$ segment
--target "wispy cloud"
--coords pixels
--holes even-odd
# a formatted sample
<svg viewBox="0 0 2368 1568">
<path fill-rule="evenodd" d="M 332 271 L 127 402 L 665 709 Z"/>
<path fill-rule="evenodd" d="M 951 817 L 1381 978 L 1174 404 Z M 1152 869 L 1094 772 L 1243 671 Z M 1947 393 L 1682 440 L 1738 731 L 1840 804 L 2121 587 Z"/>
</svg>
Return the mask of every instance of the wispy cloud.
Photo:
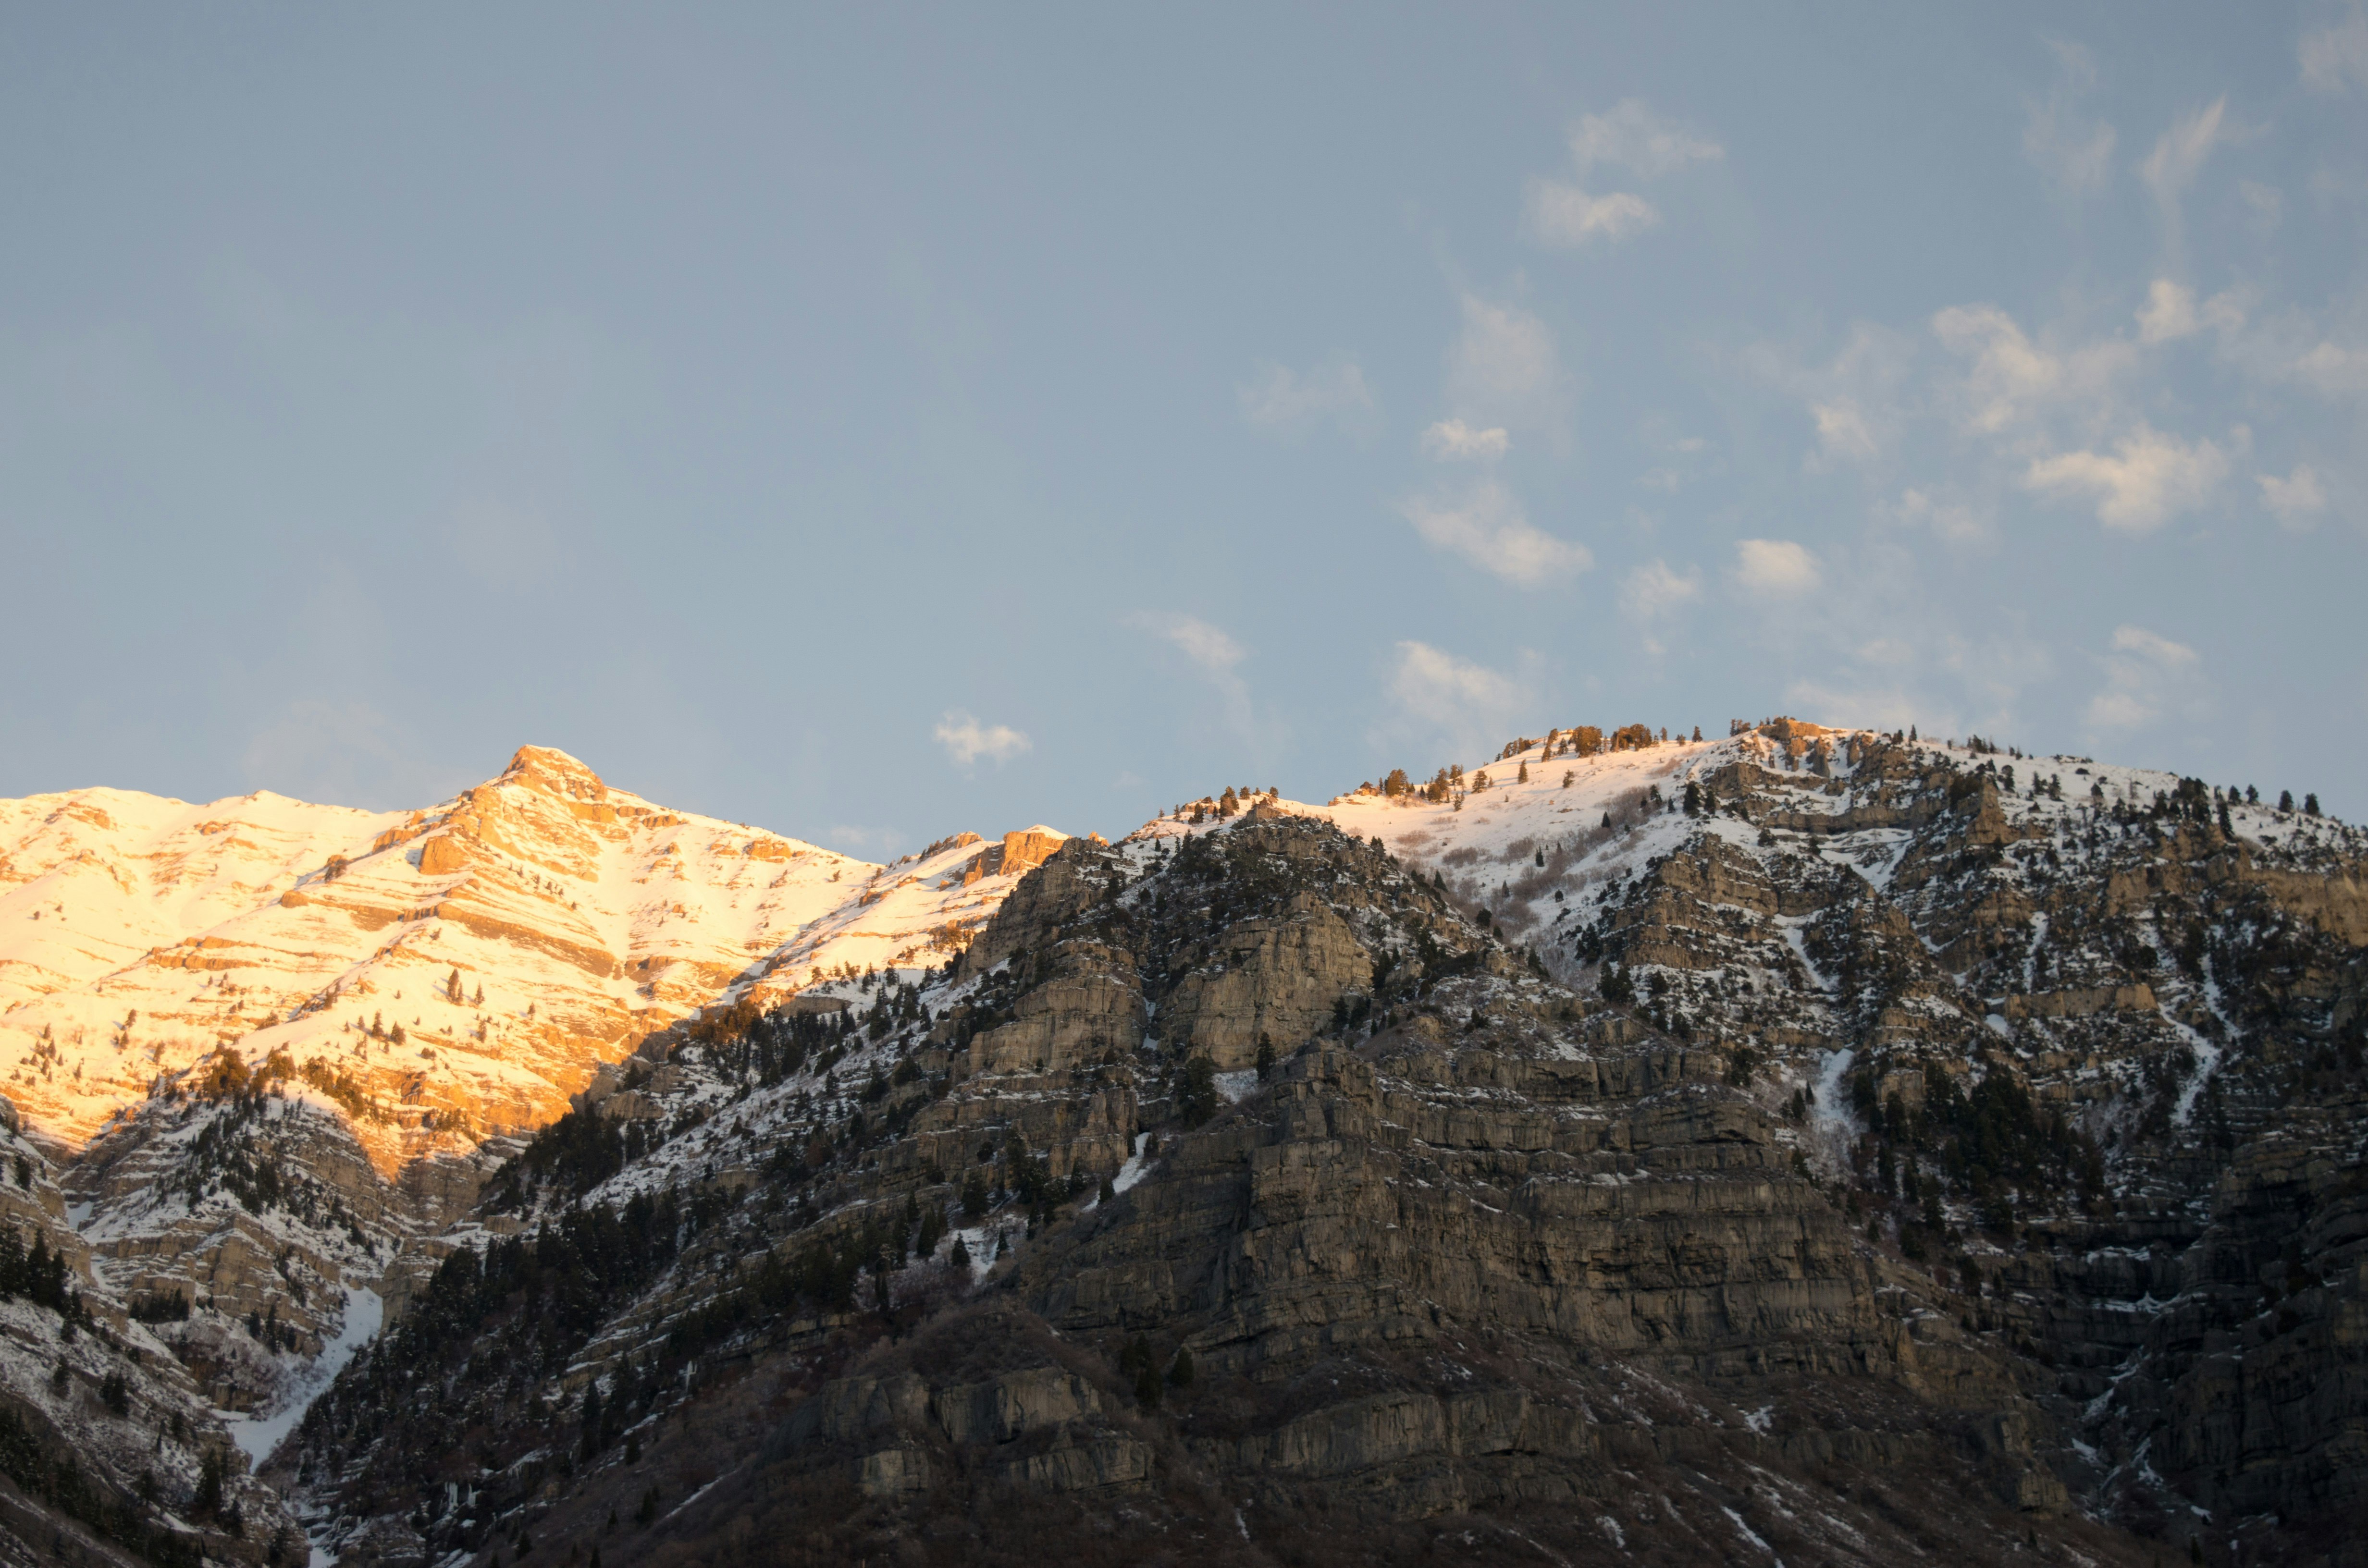
<svg viewBox="0 0 2368 1568">
<path fill-rule="evenodd" d="M 1541 318 L 1516 306 L 1492 301 L 1467 292 L 1461 301 L 1462 327 L 1448 357 L 1445 396 L 1454 415 L 1480 426 L 1559 429 L 1568 389 L 1554 332 Z"/>
<path fill-rule="evenodd" d="M 2151 345 L 2180 340 L 2208 328 L 2228 333 L 2242 326 L 2245 317 L 2245 304 L 2237 291 L 2226 291 L 2199 302 L 2193 290 L 2169 278 L 2156 278 L 2149 286 L 2146 300 L 2137 312 L 2141 344 Z"/>
<path fill-rule="evenodd" d="M 1030 749 L 1032 744 L 1027 734 L 1004 724 L 983 724 L 967 711 L 951 710 L 944 714 L 934 729 L 934 737 L 957 767 L 968 770 L 983 758 L 1000 764 Z"/>
<path fill-rule="evenodd" d="M 2263 506 L 2286 528 L 2300 530 L 2311 527 L 2328 503 L 2318 473 L 2308 465 L 2296 465 L 2287 476 L 2256 474 L 2256 482 L 2261 491 Z"/>
<path fill-rule="evenodd" d="M 1917 348 L 1913 338 L 1868 321 L 1854 322 L 1840 347 L 1826 364 L 1805 363 L 1792 347 L 1767 341 L 1745 350 L 1741 361 L 1748 369 L 1797 402 L 1809 416 L 1816 444 L 1802 459 L 1804 472 L 1821 472 L 1845 464 L 1871 464 L 1893 447 L 1916 402 L 1907 385 Z"/>
<path fill-rule="evenodd" d="M 2174 121 L 2139 166 L 2139 174 L 2161 210 L 2172 250 L 2177 253 L 2181 244 L 2181 198 L 2215 146 L 2239 140 L 2247 133 L 2227 119 L 2226 94 L 2209 105 Z"/>
<path fill-rule="evenodd" d="M 1458 496 L 1417 497 L 1402 504 L 1401 511 L 1428 542 L 1463 556 L 1474 564 L 1520 587 L 1538 587 L 1585 570 L 1592 564 L 1592 553 L 1583 545 L 1547 534 L 1531 524 L 1518 498 L 1498 483 L 1492 480 L 1478 483 Z"/>
<path fill-rule="evenodd" d="M 2069 401 L 2095 402 L 2137 362 L 2135 347 L 2123 340 L 2108 339 L 2064 353 L 2032 340 L 2007 312 L 1993 304 L 1978 303 L 1944 308 L 1931 318 L 1932 331 L 1944 347 L 1972 361 L 1954 394 L 1967 427 L 1977 433 L 1998 435 L 2025 421 L 2047 406 Z"/>
<path fill-rule="evenodd" d="M 1298 436 L 1328 420 L 1351 435 L 1368 432 L 1378 409 L 1377 399 L 1360 367 L 1353 360 L 1333 360 L 1301 374 L 1275 362 L 1261 362 L 1251 379 L 1235 387 L 1236 403 L 1245 421 L 1269 432 L 1287 436 Z"/>
<path fill-rule="evenodd" d="M 1815 556 L 1802 545 L 1792 540 L 1746 540 L 1737 542 L 1736 577 L 1744 590 L 1765 598 L 1796 596 L 1816 588 L 1822 574 Z"/>
<path fill-rule="evenodd" d="M 2098 519 L 2111 529 L 2141 534 L 2153 531 L 2175 514 L 2203 506 L 2228 472 L 2228 458 L 2209 438 L 2189 443 L 2158 432 L 2141 420 L 2131 433 L 2116 442 L 2111 455 L 2082 449 L 2032 460 L 2022 476 L 2023 486 L 2038 494 L 2095 498 Z"/>
<path fill-rule="evenodd" d="M 828 843 L 859 856 L 871 856 L 883 859 L 911 839 L 899 828 L 838 824 L 831 828 L 826 836 Z"/>
<path fill-rule="evenodd" d="M 1212 676 L 1229 674 L 1246 658 L 1246 650 L 1232 636 L 1210 623 L 1186 614 L 1146 611 L 1133 617 L 1133 624 L 1173 644 L 1201 670 Z"/>
<path fill-rule="evenodd" d="M 2045 98 L 2027 100 L 2023 146 L 2026 154 L 2064 193 L 2081 196 L 2100 189 L 2110 178 L 2117 136 L 2112 125 L 2082 114 L 2079 101 L 2095 81 L 2095 68 L 2088 51 L 2076 43 L 2053 42 L 2059 67 L 2057 82 Z"/>
<path fill-rule="evenodd" d="M 1641 99 L 1622 100 L 1607 114 L 1584 116 L 1569 134 L 1569 149 L 1580 182 L 1606 165 L 1646 179 L 1666 176 L 1694 163 L 1720 159 L 1724 150 L 1717 142 L 1656 115 Z M 1578 182 L 1533 176 L 1525 182 L 1522 223 L 1523 233 L 1539 244 L 1565 248 L 1582 248 L 1599 242 L 1616 243 L 1656 226 L 1662 221 L 1658 210 L 1642 196 L 1625 190 L 1596 194 Z"/>
<path fill-rule="evenodd" d="M 2305 34 L 2299 42 L 2298 56 L 2301 80 L 2310 89 L 2324 93 L 2342 93 L 2351 84 L 2368 87 L 2368 11 L 2355 5 L 2349 16 L 2323 28 Z"/>
<path fill-rule="evenodd" d="M 1503 427 L 1475 428 L 1458 417 L 1434 423 L 1422 435 L 1422 450 L 1435 460 L 1492 460 L 1504 457 L 1510 448 L 1509 435 Z"/>
<path fill-rule="evenodd" d="M 1531 693 L 1521 681 L 1486 666 L 1460 658 L 1427 643 L 1410 640 L 1398 642 L 1385 687 L 1385 697 L 1395 710 L 1396 721 L 1389 729 L 1394 735 L 1414 731 L 1463 750 L 1480 746 L 1518 721 L 1531 701 Z"/>
<path fill-rule="evenodd" d="M 1821 453 L 1827 458 L 1863 461 L 1875 456 L 1879 449 L 1873 431 L 1855 399 L 1843 396 L 1827 403 L 1813 404 L 1810 410 L 1816 428 Z"/>
<path fill-rule="evenodd" d="M 2331 396 L 2368 392 L 2368 349 L 2346 347 L 2324 340 L 2294 361 L 2293 374 L 2321 392 Z"/>
<path fill-rule="evenodd" d="M 1989 542 L 1993 533 L 1989 518 L 1983 512 L 1964 504 L 1938 500 L 1923 491 L 1911 487 L 1904 490 L 1894 512 L 1899 521 L 1929 528 L 1935 537 L 1951 545 L 1968 546 Z"/>
<path fill-rule="evenodd" d="M 1258 745 L 1269 743 L 1274 737 L 1261 734 L 1248 684 L 1239 668 L 1247 659 L 1247 650 L 1228 632 L 1199 618 L 1178 612 L 1144 611 L 1128 618 L 1131 624 L 1173 646 L 1204 676 L 1223 699 L 1225 723 L 1239 738 Z"/>
<path fill-rule="evenodd" d="M 1643 100 L 1632 97 L 1620 102 L 1607 114 L 1584 116 L 1569 134 L 1571 155 L 1583 175 L 1600 164 L 1611 164 L 1649 179 L 1675 172 L 1690 164 L 1723 158 L 1724 149 L 1716 142 L 1687 130 L 1654 112 Z"/>
<path fill-rule="evenodd" d="M 2098 728 L 2122 730 L 2139 728 L 2153 722 L 2170 707 L 2193 705 L 2202 696 L 2202 660 L 2194 649 L 2140 627 L 2125 624 L 2117 628 L 2111 641 L 2111 650 L 2100 661 L 2106 676 L 2104 687 L 2092 698 L 2087 709 L 2087 722 Z"/>
<path fill-rule="evenodd" d="M 1575 184 L 1532 176 L 1524 186 L 1522 227 L 1524 234 L 1540 244 L 1565 248 L 1582 248 L 1597 241 L 1616 243 L 1660 224 L 1660 211 L 1640 195 L 1622 191 L 1596 197 Z"/>
<path fill-rule="evenodd" d="M 1697 570 L 1678 571 L 1658 558 L 1632 570 L 1622 587 L 1621 601 L 1622 609 L 1635 619 L 1648 620 L 1668 615 L 1700 597 L 1702 579 Z"/>
</svg>

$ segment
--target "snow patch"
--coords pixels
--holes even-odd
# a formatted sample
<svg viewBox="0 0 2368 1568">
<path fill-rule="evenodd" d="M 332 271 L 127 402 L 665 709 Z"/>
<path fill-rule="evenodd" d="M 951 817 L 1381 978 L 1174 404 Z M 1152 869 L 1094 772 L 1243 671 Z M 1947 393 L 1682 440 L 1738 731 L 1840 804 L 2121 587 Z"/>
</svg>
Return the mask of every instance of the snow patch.
<svg viewBox="0 0 2368 1568">
<path fill-rule="evenodd" d="M 347 1285 L 346 1308 L 340 1331 L 310 1364 L 298 1370 L 269 1404 L 250 1415 L 223 1415 L 224 1425 L 236 1444 L 257 1468 L 295 1427 L 313 1402 L 352 1359 L 357 1351 L 381 1330 L 384 1318 L 384 1303 L 377 1292 Z"/>
</svg>

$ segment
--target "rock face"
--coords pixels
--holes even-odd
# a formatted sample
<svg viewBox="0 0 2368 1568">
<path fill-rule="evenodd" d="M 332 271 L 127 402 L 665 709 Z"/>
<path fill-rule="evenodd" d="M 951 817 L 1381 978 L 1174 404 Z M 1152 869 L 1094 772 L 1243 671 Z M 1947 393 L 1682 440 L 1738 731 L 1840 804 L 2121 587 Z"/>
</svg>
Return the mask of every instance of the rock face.
<svg viewBox="0 0 2368 1568">
<path fill-rule="evenodd" d="M 219 1403 L 266 1397 L 224 1327 L 258 1310 L 302 1350 L 336 1332 L 335 1290 L 374 1266 L 399 1309 L 262 1471 L 345 1562 L 469 1563 L 598 1550 L 603 1562 L 1379 1561 L 1744 1562 L 2367 1562 L 2368 964 L 2358 937 L 2359 835 L 2086 759 L 2017 757 L 1780 721 L 1709 744 L 1656 744 L 1639 725 L 1602 755 L 1516 742 L 1491 789 L 1436 802 L 1372 796 L 1149 825 L 1127 840 L 945 841 L 915 862 L 842 882 L 832 941 L 865 939 L 900 898 L 997 898 L 929 970 L 848 975 L 791 998 L 741 981 L 743 1005 L 682 1017 L 587 1065 L 556 1123 L 385 1179 L 350 1124 L 268 1088 L 156 1096 L 82 1156 L 45 1223 L 80 1192 L 94 1297 L 168 1283 L 176 1250 L 221 1260 L 198 1278 L 218 1303 L 164 1334 Z M 479 823 L 397 821 L 384 847 L 471 880 L 514 849 Z M 282 1196 L 233 1214 L 155 1193 L 255 1189 L 269 1169 Z M 568 812 L 603 803 L 555 763 L 541 783 Z"/>
<path fill-rule="evenodd" d="M 1226 932 L 1222 944 L 1202 967 L 1186 976 L 1170 995 L 1162 1012 L 1162 1026 L 1178 1039 L 1190 1053 L 1207 1056 L 1223 1072 L 1252 1067 L 1259 1041 L 1304 1041 L 1330 1023 L 1336 1006 L 1372 991 L 1372 961 L 1349 925 L 1311 895 L 1301 895 L 1279 915 L 1240 922 Z"/>
<path fill-rule="evenodd" d="M 1401 862 L 1321 823 L 1274 812 L 1189 838 L 1152 832 L 1112 848 L 1073 840 L 1019 885 L 942 988 L 871 999 L 872 1025 L 776 1078 L 768 1024 L 739 1043 L 677 1041 L 666 1125 L 698 1124 L 567 1204 L 563 1186 L 520 1188 L 518 1218 L 547 1228 L 630 1193 L 687 1192 L 736 1150 L 778 1151 L 655 1277 L 587 1301 L 573 1338 L 494 1237 L 453 1257 L 391 1342 L 339 1381 L 273 1473 L 335 1516 L 356 1557 L 372 1550 L 367 1497 L 411 1496 L 432 1457 L 398 1435 L 465 1426 L 498 1435 L 473 1471 L 474 1509 L 413 1516 L 416 1554 L 485 1551 L 529 1522 L 543 1541 L 597 1527 L 609 1497 L 710 1490 L 666 1520 L 602 1540 L 604 1561 L 734 1562 L 788 1532 L 830 1561 L 914 1544 L 926 1561 L 1030 1549 L 1133 1554 L 1190 1540 L 1196 1560 L 1318 1561 L 1436 1548 L 1712 1560 L 1758 1550 L 1871 1563 L 1947 1549 L 1964 1561 L 2008 1560 L 2036 1537 L 2101 1562 L 2145 1562 L 2140 1544 L 2083 1517 L 2066 1482 L 2078 1464 L 2024 1357 L 1960 1321 L 1959 1298 L 1866 1234 L 1843 1193 L 1811 1178 L 1802 1131 L 1732 1082 L 1732 1051 L 1672 1037 L 1555 983 Z M 444 1379 L 435 1405 L 387 1426 L 395 1368 L 469 1365 L 494 1346 L 565 1372 L 542 1380 Z M 1264 1035 L 1278 1061 L 1269 1079 L 1204 1091 Z M 553 1442 L 581 1449 L 574 1479 L 552 1471 Z"/>
</svg>

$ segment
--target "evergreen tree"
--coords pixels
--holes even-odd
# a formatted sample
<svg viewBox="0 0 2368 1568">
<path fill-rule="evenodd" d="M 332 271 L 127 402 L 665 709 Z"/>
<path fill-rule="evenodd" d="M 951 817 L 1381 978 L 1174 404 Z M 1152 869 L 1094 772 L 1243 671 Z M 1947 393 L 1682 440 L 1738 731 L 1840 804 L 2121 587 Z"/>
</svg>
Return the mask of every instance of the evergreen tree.
<svg viewBox="0 0 2368 1568">
<path fill-rule="evenodd" d="M 2318 817 L 2321 813 L 2318 799 L 2314 792 L 2305 794 L 2303 809 L 2305 814 L 2314 817 Z"/>
<path fill-rule="evenodd" d="M 1178 1111 L 1187 1127 L 1197 1127 L 1216 1115 L 1217 1106 L 1213 1063 L 1207 1056 L 1196 1056 L 1187 1062 L 1178 1095 Z"/>
<path fill-rule="evenodd" d="M 1262 1082 L 1269 1080 L 1276 1062 L 1276 1053 L 1270 1039 L 1266 1033 L 1261 1032 L 1258 1045 L 1255 1064 L 1258 1078 Z"/>
<path fill-rule="evenodd" d="M 2294 808 L 2294 799 L 2290 790 L 2281 790 L 2277 810 L 2283 813 L 2291 813 Z"/>
<path fill-rule="evenodd" d="M 202 1457 L 199 1480 L 191 1502 L 190 1513 L 201 1517 L 214 1515 L 221 1509 L 223 1494 L 224 1465 L 221 1450 L 210 1446 Z"/>
<path fill-rule="evenodd" d="M 1168 1371 L 1167 1381 L 1172 1387 L 1188 1388 L 1192 1384 L 1195 1375 L 1195 1368 L 1189 1347 L 1179 1346 L 1177 1356 Z"/>
<path fill-rule="evenodd" d="M 1529 783 L 1529 771 L 1525 759 L 1519 766 L 1517 779 L 1517 783 Z"/>
</svg>

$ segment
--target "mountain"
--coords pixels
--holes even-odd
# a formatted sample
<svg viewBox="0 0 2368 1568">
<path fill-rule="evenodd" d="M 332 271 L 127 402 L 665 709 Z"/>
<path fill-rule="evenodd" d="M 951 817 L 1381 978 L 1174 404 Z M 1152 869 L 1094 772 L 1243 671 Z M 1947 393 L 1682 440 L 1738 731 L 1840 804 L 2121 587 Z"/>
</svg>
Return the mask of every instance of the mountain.
<svg viewBox="0 0 2368 1568">
<path fill-rule="evenodd" d="M 1064 835 L 1040 825 L 990 846 L 968 833 L 883 867 L 736 824 L 652 806 L 558 751 L 527 746 L 497 778 L 424 811 L 373 813 L 259 795 L 198 805 L 106 789 L 0 802 L 0 1050 L 21 1227 L 74 1267 L 81 1301 L 114 1324 L 141 1406 L 174 1411 L 197 1448 L 232 1437 L 258 1460 L 436 1254 L 413 1250 L 466 1212 L 488 1172 L 653 1032 L 708 1008 L 767 1009 L 799 990 L 818 995 L 877 965 L 941 962 Z M 141 1490 L 135 1471 L 113 1476 L 125 1494 Z M 176 1302 L 182 1316 L 134 1323 Z"/>
<path fill-rule="evenodd" d="M 0 1246 L 10 1344 L 85 1347 L 58 1390 L 47 1358 L 0 1354 L 13 1418 L 81 1458 L 82 1492 L 0 1440 L 0 1549 L 73 1529 L 84 1551 L 287 1558 L 304 1543 L 349 1562 L 1137 1560 L 1809 1561 L 2365 1562 L 2368 903 L 2357 830 L 2167 774 L 1777 719 L 1708 741 L 1559 729 L 1416 786 L 1398 775 L 1315 805 L 1228 789 L 1110 844 L 1042 830 L 950 840 L 885 869 L 636 801 L 548 751 L 434 811 L 378 817 L 260 797 L 199 808 L 98 791 L 3 805 L 15 1173 L 0 1201 L 53 1262 L 41 1286 Z"/>
</svg>

